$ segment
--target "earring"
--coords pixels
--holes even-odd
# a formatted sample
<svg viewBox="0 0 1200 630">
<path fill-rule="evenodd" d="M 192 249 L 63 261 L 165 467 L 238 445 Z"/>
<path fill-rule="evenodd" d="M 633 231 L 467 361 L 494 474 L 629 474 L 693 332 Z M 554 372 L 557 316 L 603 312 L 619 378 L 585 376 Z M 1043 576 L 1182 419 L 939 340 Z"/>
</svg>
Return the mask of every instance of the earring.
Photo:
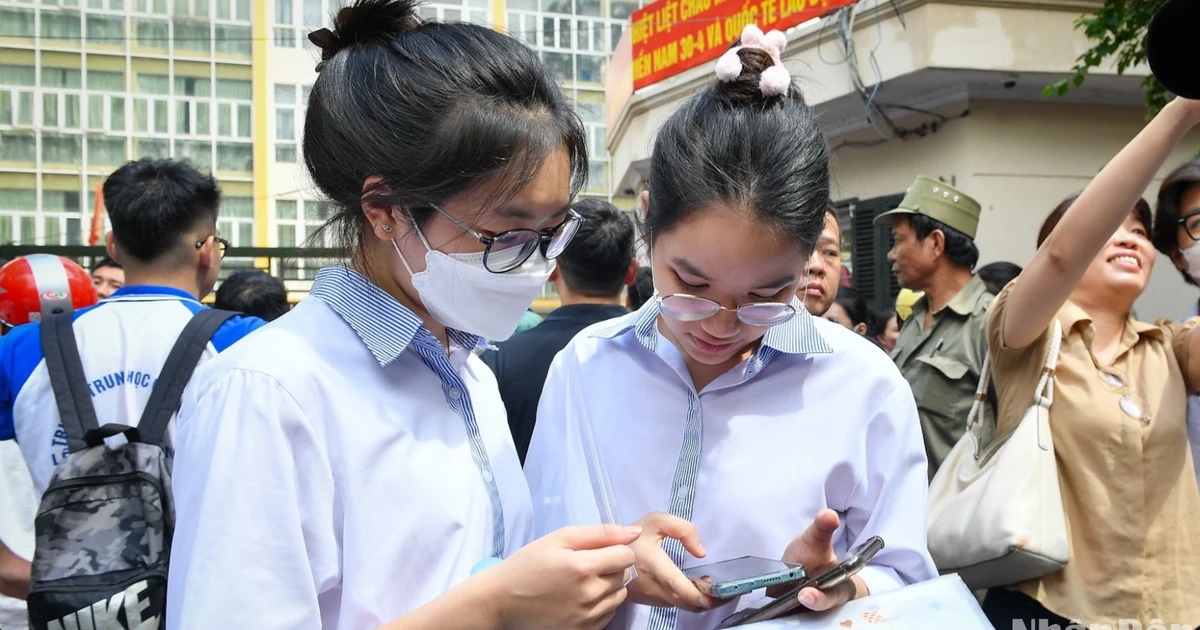
<svg viewBox="0 0 1200 630">
<path fill-rule="evenodd" d="M 389 224 L 385 224 L 381 227 L 385 233 L 391 233 L 393 227 Z"/>
</svg>

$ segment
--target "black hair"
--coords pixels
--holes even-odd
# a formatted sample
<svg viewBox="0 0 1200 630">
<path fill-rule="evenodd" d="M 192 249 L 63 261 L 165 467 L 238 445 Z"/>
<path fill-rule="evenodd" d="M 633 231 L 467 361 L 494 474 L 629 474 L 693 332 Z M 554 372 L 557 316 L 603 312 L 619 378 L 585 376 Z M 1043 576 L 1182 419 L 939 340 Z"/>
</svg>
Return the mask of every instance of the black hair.
<svg viewBox="0 0 1200 630">
<path fill-rule="evenodd" d="M 200 224 L 216 224 L 220 200 L 220 192 L 216 180 L 210 175 L 204 175 L 184 160 L 143 158 L 125 164 L 112 173 L 103 184 L 102 193 L 116 243 L 122 252 L 143 263 L 156 262 L 167 252 L 191 245 L 182 239 Z"/>
<path fill-rule="evenodd" d="M 419 227 L 433 214 L 432 206 L 472 190 L 487 189 L 489 206 L 504 202 L 530 181 L 552 153 L 565 145 L 572 168 L 572 195 L 586 183 L 588 162 L 585 128 L 538 54 L 515 38 L 475 24 L 427 22 L 417 16 L 417 0 L 360 0 L 338 12 L 332 32 L 325 28 L 310 34 L 310 40 L 322 49 L 322 60 L 308 103 L 302 148 L 307 169 L 320 191 L 339 209 L 321 231 L 332 230 L 347 253 L 359 250 L 367 226 L 362 201 L 406 208 Z M 374 175 L 381 181 L 364 193 L 364 182 Z"/>
<path fill-rule="evenodd" d="M 875 313 L 874 317 L 875 325 L 868 333 L 872 338 L 877 337 L 885 333 L 888 323 L 895 317 L 899 324 L 898 312 L 894 309 L 886 309 Z"/>
<path fill-rule="evenodd" d="M 653 281 L 652 269 L 649 265 L 639 267 L 635 275 L 635 281 L 633 285 L 628 288 L 628 307 L 631 311 L 640 309 L 642 305 L 652 297 L 655 291 Z"/>
<path fill-rule="evenodd" d="M 896 221 L 905 221 L 912 230 L 917 241 L 924 241 L 934 230 L 939 230 L 943 233 L 945 242 L 944 253 L 947 258 L 952 264 L 969 270 L 973 270 L 978 261 L 980 254 L 975 242 L 967 235 L 941 222 L 921 214 L 901 214 L 896 217 Z"/>
<path fill-rule="evenodd" d="M 1162 253 L 1171 256 L 1178 248 L 1177 236 L 1180 225 L 1181 214 L 1185 209 L 1180 207 L 1183 195 L 1194 187 L 1200 186 L 1200 160 L 1193 160 L 1178 167 L 1163 181 L 1158 194 L 1152 234 L 1154 247 Z M 1188 270 L 1179 270 L 1187 284 L 1197 285 Z"/>
<path fill-rule="evenodd" d="M 118 262 L 110 257 L 104 256 L 99 261 L 94 264 L 91 270 L 93 273 L 103 268 L 109 267 L 118 269 L 122 269 L 122 265 Z"/>
<path fill-rule="evenodd" d="M 634 256 L 634 225 L 629 215 L 607 202 L 597 199 L 585 199 L 572 204 L 572 209 L 582 217 L 583 221 L 569 244 L 557 259 L 558 267 L 564 281 L 571 291 L 582 296 L 602 298 L 619 296 Z"/>
<path fill-rule="evenodd" d="M 1078 198 L 1081 193 L 1077 192 L 1069 195 L 1054 208 L 1043 222 L 1037 237 L 1036 246 L 1040 249 L 1043 244 L 1052 233 L 1062 218 Z M 1153 224 L 1152 212 L 1148 202 L 1140 197 L 1130 212 L 1145 226 L 1148 233 L 1152 232 Z"/>
<path fill-rule="evenodd" d="M 823 228 L 830 201 L 829 148 L 813 114 L 795 83 L 790 83 L 784 95 L 765 95 L 760 88 L 761 75 L 774 63 L 768 54 L 761 49 L 743 48 L 736 52 L 742 63 L 741 75 L 730 81 L 718 81 L 687 100 L 662 126 L 653 145 L 649 179 L 650 202 L 641 226 L 649 244 L 695 212 L 719 203 L 753 214 L 773 230 L 798 242 L 805 257 L 811 254 Z"/>
<path fill-rule="evenodd" d="M 997 295 L 1014 279 L 1022 272 L 1022 268 L 1014 263 L 1008 262 L 993 262 L 978 269 L 977 274 L 988 288 L 989 293 Z"/>
<path fill-rule="evenodd" d="M 234 273 L 222 282 L 216 293 L 214 304 L 215 308 L 243 313 L 269 321 L 276 319 L 290 310 L 286 288 L 282 281 L 264 271 L 256 269 L 248 269 Z"/>
<path fill-rule="evenodd" d="M 874 314 L 865 298 L 853 288 L 843 286 L 838 288 L 835 302 L 845 310 L 851 321 L 852 325 L 866 324 L 868 333 L 876 328 Z"/>
</svg>

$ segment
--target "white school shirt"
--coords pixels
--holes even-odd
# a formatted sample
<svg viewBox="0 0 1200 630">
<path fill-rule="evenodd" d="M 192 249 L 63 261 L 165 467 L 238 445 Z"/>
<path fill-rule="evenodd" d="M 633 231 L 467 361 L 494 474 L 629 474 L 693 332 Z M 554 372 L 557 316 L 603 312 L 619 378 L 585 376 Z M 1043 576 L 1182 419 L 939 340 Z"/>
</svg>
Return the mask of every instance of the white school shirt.
<svg viewBox="0 0 1200 630">
<path fill-rule="evenodd" d="M 597 460 L 608 473 L 616 518 L 631 522 L 653 511 L 669 512 L 694 523 L 709 557 L 693 559 L 677 541 L 668 540 L 664 548 L 682 568 L 749 555 L 779 559 L 790 541 L 808 527 L 819 510 L 828 507 L 838 512 L 843 524 L 833 539 L 839 558 L 875 534 L 887 545 L 859 575 L 874 594 L 937 576 L 926 539 L 927 462 L 915 403 L 909 386 L 889 358 L 866 339 L 841 326 L 800 312 L 790 321 L 768 331 L 755 354 L 696 393 L 680 351 L 657 330 L 658 304 L 651 300 L 636 313 L 585 329 L 556 357 L 547 378 L 525 470 L 532 492 L 538 531 L 568 522 L 591 523 L 601 521 L 593 488 Z M 665 630 L 709 629 L 737 610 L 763 602 L 762 590 L 703 614 L 629 604 L 622 607 L 610 628 Z M 584 437 L 595 435 L 595 460 Z"/>
<path fill-rule="evenodd" d="M 530 501 L 493 374 L 471 351 L 481 340 L 453 330 L 450 356 L 414 314 L 355 271 L 333 266 L 318 273 L 309 299 L 198 371 L 185 395 L 177 426 L 177 451 L 173 480 L 177 517 L 168 594 L 167 627 L 171 630 L 250 628 L 257 630 L 373 630 L 414 610 L 464 580 L 482 559 L 509 555 L 530 540 L 532 520 Z"/>
<path fill-rule="evenodd" d="M 12 552 L 26 560 L 32 559 L 35 544 L 33 526 L 37 506 L 33 484 L 17 443 L 9 441 L 0 441 L 0 539 Z M 28 614 L 25 601 L 0 595 L 0 630 L 26 630 L 28 626 Z"/>
<path fill-rule="evenodd" d="M 91 399 L 100 425 L 112 423 L 136 426 L 149 399 L 155 382 L 181 332 L 195 314 L 207 308 L 188 293 L 172 287 L 129 284 L 106 300 L 73 313 L 73 328 Z M 17 439 L 34 483 L 36 498 L 40 501 L 58 464 L 65 460 L 68 449 L 40 340 L 40 322 L 15 327 L 0 340 L 0 440 Z M 266 323 L 260 318 L 237 315 L 224 322 L 214 333 L 199 361 L 200 366 Z M 164 448 L 169 457 L 173 452 L 174 423 L 172 419 L 164 436 Z"/>
</svg>

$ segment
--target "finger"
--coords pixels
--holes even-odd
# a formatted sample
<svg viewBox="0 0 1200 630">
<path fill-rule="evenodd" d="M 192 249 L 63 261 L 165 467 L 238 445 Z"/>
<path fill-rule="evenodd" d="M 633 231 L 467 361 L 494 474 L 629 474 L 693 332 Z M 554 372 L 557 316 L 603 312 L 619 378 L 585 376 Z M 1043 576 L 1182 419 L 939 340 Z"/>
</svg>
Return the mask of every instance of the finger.
<svg viewBox="0 0 1200 630">
<path fill-rule="evenodd" d="M 692 612 L 697 612 L 710 609 L 713 602 L 712 598 L 700 591 L 692 581 L 664 554 L 660 557 L 652 558 L 647 564 L 647 568 L 656 581 L 665 592 L 669 593 L 676 606 Z"/>
<path fill-rule="evenodd" d="M 589 617 L 595 620 L 596 624 L 590 627 L 600 629 L 608 625 L 619 606 L 626 601 L 628 594 L 627 589 L 622 588 L 608 594 L 598 602 L 592 606 Z"/>
<path fill-rule="evenodd" d="M 813 587 L 807 587 L 799 593 L 798 598 L 801 604 L 814 611 L 823 611 L 838 607 L 846 603 L 853 597 L 854 587 L 852 582 L 847 581 L 827 590 L 823 591 Z"/>
<path fill-rule="evenodd" d="M 827 548 L 832 555 L 832 538 L 840 524 L 837 513 L 829 509 L 822 509 L 816 516 L 811 524 L 801 535 L 801 542 L 807 549 L 821 553 Z"/>
<path fill-rule="evenodd" d="M 634 565 L 636 558 L 634 551 L 627 545 L 615 545 L 597 549 L 587 549 L 575 552 L 588 573 L 595 575 L 603 575 L 616 574 L 623 577 L 625 571 Z"/>
<path fill-rule="evenodd" d="M 560 529 L 549 535 L 556 537 L 558 541 L 567 548 L 577 550 L 584 550 L 599 549 L 619 545 L 628 545 L 637 539 L 642 533 L 642 528 L 637 526 L 598 525 L 600 526 L 573 526 Z"/>
<path fill-rule="evenodd" d="M 612 593 L 618 590 L 624 589 L 625 577 L 624 572 L 597 576 L 586 588 L 583 601 L 592 603 L 599 602 Z"/>
<path fill-rule="evenodd" d="M 687 520 L 665 513 L 656 513 L 650 520 L 652 527 L 656 528 L 658 532 L 668 537 L 679 540 L 687 551 L 695 557 L 702 558 L 706 556 L 706 551 L 703 547 L 696 527 Z"/>
</svg>

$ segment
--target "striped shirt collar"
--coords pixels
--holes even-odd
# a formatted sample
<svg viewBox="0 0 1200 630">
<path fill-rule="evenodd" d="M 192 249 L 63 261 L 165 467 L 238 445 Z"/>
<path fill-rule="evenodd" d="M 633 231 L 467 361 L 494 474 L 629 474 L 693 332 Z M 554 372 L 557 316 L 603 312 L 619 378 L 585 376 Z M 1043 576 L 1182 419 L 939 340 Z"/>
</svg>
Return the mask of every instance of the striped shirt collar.
<svg viewBox="0 0 1200 630">
<path fill-rule="evenodd" d="M 770 328 L 763 337 L 762 346 L 776 352 L 788 354 L 826 354 L 834 352 L 817 330 L 812 321 L 812 316 L 798 299 L 793 298 L 791 303 L 798 313 L 786 323 Z M 656 352 L 659 337 L 656 326 L 658 315 L 660 314 L 658 301 L 651 298 L 638 311 L 617 319 L 593 332 L 592 336 L 612 339 L 633 330 L 640 343 L 652 352 Z"/>
<path fill-rule="evenodd" d="M 322 300 L 352 328 L 382 366 L 386 366 L 396 359 L 411 345 L 416 343 L 419 349 L 443 351 L 441 345 L 425 327 L 418 316 L 361 274 L 344 266 L 333 266 L 320 269 L 314 281 L 309 295 Z M 452 344 L 469 349 L 480 346 L 483 342 L 482 338 L 455 329 L 446 329 Z"/>
</svg>

